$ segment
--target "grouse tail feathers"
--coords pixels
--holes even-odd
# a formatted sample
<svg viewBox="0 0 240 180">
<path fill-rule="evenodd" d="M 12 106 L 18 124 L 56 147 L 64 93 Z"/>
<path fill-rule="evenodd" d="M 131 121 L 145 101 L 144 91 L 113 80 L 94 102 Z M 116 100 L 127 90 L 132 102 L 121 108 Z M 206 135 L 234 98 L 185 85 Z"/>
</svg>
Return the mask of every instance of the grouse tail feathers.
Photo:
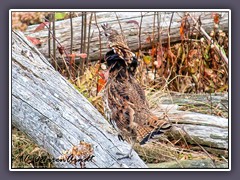
<svg viewBox="0 0 240 180">
<path fill-rule="evenodd" d="M 140 145 L 142 145 L 149 141 L 153 136 L 158 135 L 170 130 L 172 126 L 173 125 L 169 122 L 165 120 L 159 119 L 155 116 L 153 116 L 145 123 L 143 124 L 145 125 L 138 126 L 137 131 L 137 136 L 138 140 L 140 143 Z"/>
</svg>

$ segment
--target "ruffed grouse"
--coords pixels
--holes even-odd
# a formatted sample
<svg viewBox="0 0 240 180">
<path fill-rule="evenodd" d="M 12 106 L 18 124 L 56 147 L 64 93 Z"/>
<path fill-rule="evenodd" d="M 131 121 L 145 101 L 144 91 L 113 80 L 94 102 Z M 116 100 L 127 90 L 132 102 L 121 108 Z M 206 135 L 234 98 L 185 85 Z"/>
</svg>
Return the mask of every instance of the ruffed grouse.
<svg viewBox="0 0 240 180">
<path fill-rule="evenodd" d="M 108 25 L 104 24 L 102 27 L 104 31 L 104 34 L 107 38 L 108 43 L 111 50 L 106 53 L 105 59 L 109 68 L 109 77 L 104 90 L 105 112 L 106 116 L 110 121 L 114 128 L 118 130 L 119 134 L 119 138 L 132 142 L 132 148 L 135 142 L 142 144 L 146 143 L 153 135 L 159 134 L 171 128 L 171 124 L 167 121 L 160 119 L 150 112 L 149 106 L 145 96 L 144 90 L 140 86 L 134 76 L 138 63 L 138 62 L 135 56 L 124 41 L 122 36 L 115 30 Z M 130 157 L 132 149 L 131 149 L 127 157 Z"/>
</svg>

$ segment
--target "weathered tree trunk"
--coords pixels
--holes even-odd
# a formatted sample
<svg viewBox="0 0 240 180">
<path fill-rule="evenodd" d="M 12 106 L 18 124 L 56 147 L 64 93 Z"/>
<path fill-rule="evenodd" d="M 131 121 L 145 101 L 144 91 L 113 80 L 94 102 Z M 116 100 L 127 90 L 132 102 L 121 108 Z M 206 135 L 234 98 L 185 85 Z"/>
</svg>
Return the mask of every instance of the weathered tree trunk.
<svg viewBox="0 0 240 180">
<path fill-rule="evenodd" d="M 73 145 L 77 145 L 82 140 L 88 143 L 92 144 L 95 156 L 91 162 L 86 162 L 86 168 L 122 168 L 126 167 L 133 168 L 145 168 L 147 167 L 134 150 L 132 159 L 117 160 L 116 152 L 128 153 L 130 145 L 125 142 L 119 141 L 111 126 L 95 108 L 66 80 L 56 71 L 52 67 L 46 59 L 26 38 L 22 33 L 13 31 L 12 34 L 12 124 L 24 132 L 38 144 L 46 149 L 54 158 L 58 158 L 64 150 L 70 149 Z M 55 162 L 56 166 L 60 168 L 74 168 L 74 166 L 67 163 L 59 162 Z"/>
<path fill-rule="evenodd" d="M 92 25 L 90 35 L 90 43 L 89 60 L 95 60 L 99 59 L 101 53 L 103 57 L 107 50 L 106 42 L 104 38 L 101 38 L 101 45 L 99 39 L 99 33 L 98 26 L 101 30 L 100 24 L 104 23 L 108 23 L 115 29 L 124 34 L 128 43 L 130 48 L 134 51 L 139 48 L 139 36 L 140 38 L 141 48 L 147 48 L 153 45 L 146 40 L 150 38 L 157 42 L 159 37 L 160 37 L 162 43 L 167 43 L 168 35 L 169 25 L 171 21 L 170 31 L 171 42 L 180 41 L 180 35 L 179 31 L 181 24 L 182 18 L 185 12 L 174 12 L 173 17 L 171 23 L 172 12 L 159 12 L 157 15 L 157 12 L 118 12 L 96 12 L 97 24 L 95 18 L 92 18 Z M 57 21 L 55 29 L 56 29 L 56 37 L 60 43 L 64 46 L 67 51 L 70 52 L 70 41 L 71 33 L 70 26 L 70 21 L 68 18 L 67 20 Z M 39 32 L 33 32 L 38 25 L 29 26 L 29 27 L 25 33 L 25 35 L 41 39 L 42 44 L 39 49 L 42 53 L 48 57 L 48 29 L 46 28 Z M 80 52 L 81 42 L 81 31 L 82 17 L 73 18 L 73 52 Z M 190 12 L 195 19 L 198 19 L 201 14 L 200 18 L 202 26 L 206 31 L 208 33 L 214 29 L 214 24 L 213 19 L 212 12 Z M 226 31 L 228 31 L 228 12 L 219 12 L 220 16 L 220 24 L 219 29 Z M 60 62 L 62 60 L 59 53 L 57 51 L 57 57 Z M 90 14 L 92 12 L 88 12 L 87 18 L 87 22 L 89 22 Z M 194 26 L 192 21 L 193 20 L 189 19 L 190 27 Z M 141 33 L 139 34 L 139 28 L 140 30 Z M 160 31 L 160 36 L 158 36 L 158 35 Z M 88 41 L 86 38 L 86 44 Z M 51 48 L 53 47 L 51 44 Z"/>
</svg>

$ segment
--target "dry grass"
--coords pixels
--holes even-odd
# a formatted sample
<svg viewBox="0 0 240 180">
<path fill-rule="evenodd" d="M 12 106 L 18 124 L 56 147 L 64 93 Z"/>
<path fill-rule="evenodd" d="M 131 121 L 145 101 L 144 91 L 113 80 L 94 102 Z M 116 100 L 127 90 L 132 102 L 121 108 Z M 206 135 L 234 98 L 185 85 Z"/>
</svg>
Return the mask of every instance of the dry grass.
<svg viewBox="0 0 240 180">
<path fill-rule="evenodd" d="M 155 164 L 164 162 L 175 161 L 181 166 L 179 162 L 179 161 L 184 160 L 199 160 L 208 159 L 214 162 L 225 162 L 225 158 L 214 153 L 214 154 L 209 155 L 209 153 L 203 152 L 201 148 L 196 145 L 192 145 L 188 143 L 183 138 L 174 139 L 173 137 L 172 139 L 168 137 L 171 140 L 169 140 L 163 135 L 159 136 L 161 137 L 156 137 L 146 144 L 141 146 L 137 144 L 134 147 L 135 150 L 144 161 L 147 164 Z"/>
<path fill-rule="evenodd" d="M 14 127 L 12 127 L 12 168 L 54 168 L 54 164 L 49 161 L 46 160 L 51 158 L 50 154 L 46 152 L 47 151 L 42 148 L 41 148 L 32 141 L 30 140 L 28 136 Z"/>
<path fill-rule="evenodd" d="M 153 142 L 155 141 L 151 142 L 142 146 L 138 145 L 134 148 L 141 158 L 147 163 L 158 163 L 172 161 L 186 160 L 199 159 L 208 159 L 208 157 L 202 153 L 182 148 L 161 142 Z"/>
<path fill-rule="evenodd" d="M 104 114 L 104 110 L 103 103 L 102 99 L 101 92 L 97 92 L 97 84 L 99 79 L 99 75 L 97 69 L 99 67 L 93 66 L 89 66 L 91 67 L 87 68 L 82 76 L 77 76 L 73 81 L 69 81 L 74 84 L 75 88 L 83 95 L 88 99 L 88 101 L 94 105 L 103 116 Z"/>
</svg>

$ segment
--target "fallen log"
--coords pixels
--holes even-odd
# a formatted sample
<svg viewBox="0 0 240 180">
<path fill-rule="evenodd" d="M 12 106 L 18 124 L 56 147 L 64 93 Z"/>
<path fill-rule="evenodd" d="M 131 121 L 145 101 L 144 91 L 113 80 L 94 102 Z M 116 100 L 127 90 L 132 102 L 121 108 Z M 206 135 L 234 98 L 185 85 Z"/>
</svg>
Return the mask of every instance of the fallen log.
<svg viewBox="0 0 240 180">
<path fill-rule="evenodd" d="M 97 60 L 105 54 L 107 50 L 106 47 L 107 47 L 105 39 L 101 37 L 101 43 L 100 43 L 98 26 L 103 23 L 108 23 L 115 29 L 123 33 L 131 49 L 135 51 L 139 49 L 139 43 L 141 44 L 141 48 L 147 48 L 152 47 L 152 43 L 149 43 L 149 39 L 154 42 L 158 41 L 160 34 L 161 42 L 166 43 L 168 39 L 168 35 L 169 25 L 171 20 L 172 12 L 159 12 L 158 14 L 154 12 L 96 12 L 96 19 L 92 17 L 90 34 L 88 31 L 88 27 L 86 33 L 90 35 L 89 42 L 89 60 Z M 55 22 L 56 37 L 60 43 L 64 46 L 67 52 L 70 52 L 71 40 L 70 19 L 59 21 Z M 28 27 L 28 28 L 24 35 L 40 39 L 42 43 L 39 49 L 46 57 L 49 57 L 48 50 L 48 28 L 38 32 L 34 32 L 34 31 L 38 25 L 33 25 Z M 82 17 L 81 16 L 72 19 L 73 25 L 73 52 L 78 53 L 79 55 L 81 44 L 81 31 Z M 192 17 L 196 19 L 201 18 L 201 27 L 208 33 L 214 29 L 214 24 L 212 12 L 191 12 Z M 182 18 L 185 12 L 174 12 L 170 29 L 171 42 L 175 42 L 181 40 L 179 31 L 181 24 Z M 219 12 L 220 16 L 220 24 L 219 29 L 228 32 L 228 12 Z M 58 51 L 57 54 L 57 60 L 62 63 L 62 59 Z M 89 22 L 90 14 L 95 12 L 87 12 L 87 23 Z M 190 27 L 194 26 L 194 22 L 189 19 Z M 138 33 L 141 26 L 141 34 Z M 86 44 L 88 44 L 88 38 L 86 38 Z M 193 28 L 193 32 L 196 33 L 196 30 Z M 51 43 L 51 52 L 53 47 Z M 140 36 L 140 42 L 138 41 Z"/>
<path fill-rule="evenodd" d="M 216 116 L 198 113 L 178 110 L 178 106 L 169 104 L 167 105 L 162 104 L 156 109 L 152 111 L 159 117 L 163 116 L 163 112 L 165 113 L 170 121 L 174 123 L 174 128 L 168 135 L 169 138 L 173 137 L 175 139 L 182 139 L 182 141 L 194 146 L 191 146 L 192 150 L 204 150 L 217 156 L 219 155 L 228 158 L 229 141 L 228 143 L 229 136 L 228 123 L 229 125 L 228 119 Z"/>
<path fill-rule="evenodd" d="M 12 33 L 12 108 L 11 112 L 12 116 L 12 124 L 20 130 L 26 133 L 32 140 L 45 149 L 56 159 L 62 154 L 62 152 L 69 149 L 83 140 L 92 145 L 94 152 L 94 157 L 92 161 L 86 162 L 86 168 L 145 168 L 147 167 L 134 150 L 132 159 L 116 160 L 120 157 L 115 153 L 119 152 L 126 153 L 130 150 L 130 145 L 125 142 L 119 141 L 114 131 L 111 126 L 95 108 L 63 77 L 52 67 L 46 59 L 26 38 L 22 33 L 14 31 Z M 79 166 L 72 165 L 66 162 L 62 162 L 54 161 L 57 168 L 74 168 Z"/>
<path fill-rule="evenodd" d="M 206 94 L 208 93 L 194 94 L 173 93 L 167 94 L 167 93 L 161 95 L 161 103 L 164 104 L 176 104 L 178 105 L 180 109 L 187 109 L 198 110 L 198 112 L 200 112 L 204 114 L 218 114 L 223 116 L 221 117 L 228 117 L 228 94 L 226 93 L 212 93 Z"/>
<path fill-rule="evenodd" d="M 220 169 L 226 168 L 224 169 L 228 168 L 228 163 L 219 163 L 213 164 L 211 160 L 209 159 L 202 159 L 204 160 L 198 159 L 200 160 L 182 160 L 177 162 L 175 161 L 168 162 L 155 164 L 148 164 L 149 168 L 182 168 L 222 168 Z"/>
</svg>

